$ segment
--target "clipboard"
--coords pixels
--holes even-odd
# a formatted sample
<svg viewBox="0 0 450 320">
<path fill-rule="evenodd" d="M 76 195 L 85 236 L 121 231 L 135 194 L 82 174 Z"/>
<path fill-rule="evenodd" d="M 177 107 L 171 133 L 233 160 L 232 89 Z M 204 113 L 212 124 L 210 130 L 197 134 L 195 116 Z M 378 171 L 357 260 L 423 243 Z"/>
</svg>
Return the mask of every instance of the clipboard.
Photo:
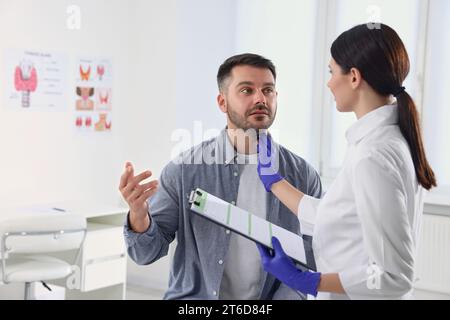
<svg viewBox="0 0 450 320">
<path fill-rule="evenodd" d="M 189 202 L 193 212 L 211 221 L 235 232 L 248 239 L 261 244 L 273 250 L 271 241 L 272 235 L 278 238 L 286 254 L 292 258 L 297 263 L 311 270 L 315 271 L 315 269 L 308 265 L 304 247 L 303 238 L 297 234 L 276 225 L 260 217 L 233 205 L 199 188 L 197 188 L 190 193 Z"/>
</svg>

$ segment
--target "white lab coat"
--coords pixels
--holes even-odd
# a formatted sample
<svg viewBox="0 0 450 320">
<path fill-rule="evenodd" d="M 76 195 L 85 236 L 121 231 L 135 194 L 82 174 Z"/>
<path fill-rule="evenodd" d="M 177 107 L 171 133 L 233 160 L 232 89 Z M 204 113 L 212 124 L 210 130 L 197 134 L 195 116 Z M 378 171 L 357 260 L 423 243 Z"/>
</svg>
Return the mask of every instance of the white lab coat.
<svg viewBox="0 0 450 320">
<path fill-rule="evenodd" d="M 298 215 L 302 232 L 313 236 L 313 247 L 318 271 L 324 273 L 338 273 L 346 294 L 319 293 L 318 299 L 405 299 L 412 298 L 411 294 L 414 277 L 414 265 L 417 242 L 423 206 L 423 188 L 418 185 L 409 147 L 398 126 L 397 105 L 386 105 L 367 114 L 350 127 L 346 134 L 348 148 L 343 168 L 323 198 L 317 199 L 306 196 L 299 202 Z"/>
</svg>

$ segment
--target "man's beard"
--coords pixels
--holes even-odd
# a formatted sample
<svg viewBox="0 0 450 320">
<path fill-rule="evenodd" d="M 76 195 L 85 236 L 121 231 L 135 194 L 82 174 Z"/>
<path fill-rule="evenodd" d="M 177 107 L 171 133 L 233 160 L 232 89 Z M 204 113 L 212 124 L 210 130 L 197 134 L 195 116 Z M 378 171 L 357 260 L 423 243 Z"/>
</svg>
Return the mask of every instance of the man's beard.
<svg viewBox="0 0 450 320">
<path fill-rule="evenodd" d="M 273 123 L 275 118 L 276 112 L 272 115 L 271 111 L 266 105 L 259 104 L 247 112 L 244 116 L 239 115 L 232 107 L 231 109 L 229 104 L 227 114 L 230 121 L 232 123 L 236 126 L 236 128 L 245 130 L 252 129 L 268 129 Z M 262 110 L 267 112 L 267 115 L 259 115 L 262 117 L 267 117 L 269 118 L 268 122 L 264 120 L 264 124 L 261 120 L 261 125 L 256 125 L 247 120 L 249 116 L 257 110 Z"/>
</svg>

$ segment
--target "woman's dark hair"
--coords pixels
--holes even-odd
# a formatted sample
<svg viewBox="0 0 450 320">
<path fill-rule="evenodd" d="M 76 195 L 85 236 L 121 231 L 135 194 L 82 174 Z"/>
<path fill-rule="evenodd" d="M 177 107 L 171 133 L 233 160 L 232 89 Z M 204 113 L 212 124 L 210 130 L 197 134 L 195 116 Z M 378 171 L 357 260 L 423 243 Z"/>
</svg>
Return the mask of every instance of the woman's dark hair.
<svg viewBox="0 0 450 320">
<path fill-rule="evenodd" d="M 259 55 L 250 53 L 245 53 L 230 57 L 224 61 L 222 65 L 219 68 L 217 76 L 217 81 L 219 90 L 223 90 L 224 83 L 226 79 L 230 76 L 231 72 L 234 67 L 244 65 L 251 66 L 264 69 L 269 69 L 276 81 L 276 69 L 274 65 L 271 60 L 265 58 Z"/>
<path fill-rule="evenodd" d="M 379 94 L 385 96 L 394 95 L 397 100 L 399 119 L 399 127 L 409 146 L 414 165 L 418 183 L 428 190 L 437 185 L 434 173 L 427 160 L 424 148 L 418 113 L 414 101 L 402 85 L 409 72 L 410 66 L 409 58 L 404 44 L 396 32 L 388 26 L 383 24 L 373 24 L 369 23 L 356 26 L 340 35 L 333 43 L 331 49 L 331 56 L 341 68 L 344 74 L 349 73 L 352 67 L 358 69 L 365 81 Z"/>
</svg>

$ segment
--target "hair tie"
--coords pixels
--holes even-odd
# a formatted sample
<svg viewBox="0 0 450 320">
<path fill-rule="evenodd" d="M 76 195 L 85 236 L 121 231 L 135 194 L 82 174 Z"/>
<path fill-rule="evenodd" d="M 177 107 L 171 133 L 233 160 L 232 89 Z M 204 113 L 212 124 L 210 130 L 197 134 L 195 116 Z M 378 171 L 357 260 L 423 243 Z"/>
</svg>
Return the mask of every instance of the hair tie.
<svg viewBox="0 0 450 320">
<path fill-rule="evenodd" d="M 405 86 L 404 88 L 403 86 L 399 88 L 393 93 L 394 97 L 396 97 L 402 93 L 405 92 Z"/>
</svg>

